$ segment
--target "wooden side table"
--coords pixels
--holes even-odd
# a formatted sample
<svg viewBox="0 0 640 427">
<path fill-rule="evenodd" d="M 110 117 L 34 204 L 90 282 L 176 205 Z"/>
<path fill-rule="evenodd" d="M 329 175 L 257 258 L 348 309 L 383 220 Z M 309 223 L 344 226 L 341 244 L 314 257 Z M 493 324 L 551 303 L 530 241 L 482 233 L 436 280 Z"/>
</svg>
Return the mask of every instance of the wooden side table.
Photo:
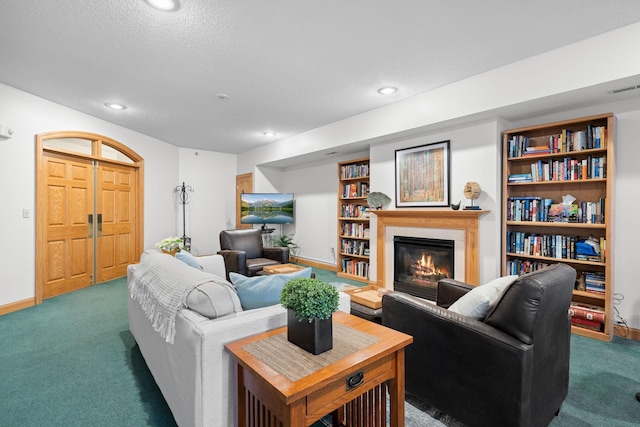
<svg viewBox="0 0 640 427">
<path fill-rule="evenodd" d="M 351 427 L 386 425 L 386 388 L 388 384 L 390 401 L 389 407 L 391 427 L 404 427 L 404 348 L 414 340 L 411 336 L 342 312 L 337 312 L 333 314 L 334 330 L 334 348 L 328 352 L 314 356 L 286 341 L 286 327 L 281 328 L 243 339 L 226 345 L 235 362 L 236 374 L 238 427 L 269 426 L 298 427 L 309 426 L 327 414 L 333 414 L 334 424 Z M 340 339 L 335 338 L 337 329 L 343 334 L 364 337 L 365 347 L 351 351 L 350 337 L 342 335 Z M 307 372 L 296 372 L 296 362 L 313 371 Z M 289 373 L 285 361 L 291 360 L 294 366 Z M 317 363 L 319 368 L 309 368 Z"/>
</svg>

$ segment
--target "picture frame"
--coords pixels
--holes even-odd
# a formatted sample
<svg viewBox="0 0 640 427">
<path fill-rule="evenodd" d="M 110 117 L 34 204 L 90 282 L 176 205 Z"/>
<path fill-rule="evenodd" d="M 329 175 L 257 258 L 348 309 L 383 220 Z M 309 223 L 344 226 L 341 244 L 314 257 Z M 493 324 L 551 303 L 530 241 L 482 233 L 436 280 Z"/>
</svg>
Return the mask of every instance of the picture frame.
<svg viewBox="0 0 640 427">
<path fill-rule="evenodd" d="M 395 167 L 396 207 L 450 207 L 450 140 L 407 148 L 395 150 Z"/>
</svg>

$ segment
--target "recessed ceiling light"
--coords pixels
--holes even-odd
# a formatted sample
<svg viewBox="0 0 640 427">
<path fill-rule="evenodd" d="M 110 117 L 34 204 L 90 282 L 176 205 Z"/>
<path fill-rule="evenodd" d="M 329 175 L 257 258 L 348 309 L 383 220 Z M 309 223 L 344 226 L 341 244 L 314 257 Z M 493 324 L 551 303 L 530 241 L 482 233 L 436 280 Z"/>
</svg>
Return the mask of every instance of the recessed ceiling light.
<svg viewBox="0 0 640 427">
<path fill-rule="evenodd" d="M 275 137 L 277 134 L 275 132 L 269 131 L 267 131 L 262 134 L 266 137 Z"/>
<path fill-rule="evenodd" d="M 395 87 L 383 87 L 379 89 L 378 92 L 379 93 L 383 95 L 390 95 L 396 93 L 398 89 Z"/>
<path fill-rule="evenodd" d="M 104 105 L 109 108 L 115 110 L 125 110 L 127 107 L 125 105 L 116 103 L 105 103 Z"/>
<path fill-rule="evenodd" d="M 147 3 L 151 6 L 159 10 L 166 11 L 173 11 L 178 9 L 178 4 L 177 0 L 146 0 Z"/>
</svg>

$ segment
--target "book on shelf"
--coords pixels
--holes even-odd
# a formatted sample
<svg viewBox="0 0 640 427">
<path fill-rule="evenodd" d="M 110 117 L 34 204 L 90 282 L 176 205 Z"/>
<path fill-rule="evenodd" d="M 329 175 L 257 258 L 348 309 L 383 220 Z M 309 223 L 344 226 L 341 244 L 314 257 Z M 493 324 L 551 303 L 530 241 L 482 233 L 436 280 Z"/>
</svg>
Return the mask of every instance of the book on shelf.
<svg viewBox="0 0 640 427">
<path fill-rule="evenodd" d="M 589 320 L 598 322 L 603 323 L 605 322 L 605 313 L 602 307 L 598 306 L 574 302 L 572 302 L 569 309 L 569 313 L 571 317 Z"/>
<path fill-rule="evenodd" d="M 571 324 L 575 326 L 599 332 L 604 332 L 604 323 L 591 320 L 574 317 L 571 317 Z"/>
<path fill-rule="evenodd" d="M 512 174 L 508 176 L 508 182 L 512 183 L 519 182 L 532 182 L 532 175 L 529 173 L 519 173 L 517 174 Z"/>
<path fill-rule="evenodd" d="M 522 154 L 523 157 L 549 154 L 551 153 L 550 148 L 549 146 L 528 146 Z"/>
<path fill-rule="evenodd" d="M 364 205 L 354 204 L 345 204 L 341 206 L 341 217 L 348 218 L 368 218 L 369 214 L 367 211 L 368 206 Z"/>
<path fill-rule="evenodd" d="M 345 165 L 341 166 L 341 179 L 367 178 L 369 175 L 369 165 L 365 163 L 361 164 L 353 164 Z"/>
<path fill-rule="evenodd" d="M 583 159 L 578 159 L 570 157 L 565 157 L 561 159 L 553 159 L 539 160 L 529 165 L 531 179 L 533 182 L 562 181 L 570 181 L 590 179 L 601 179 L 606 178 L 606 157 L 589 155 Z M 525 175 L 523 174 L 513 174 L 508 177 L 514 177 L 511 182 L 518 180 L 517 175 Z"/>
<path fill-rule="evenodd" d="M 368 194 L 368 183 L 353 183 L 344 185 L 343 194 L 341 195 L 345 198 L 362 197 L 366 197 Z"/>
<path fill-rule="evenodd" d="M 578 130 L 562 129 L 559 134 L 550 135 L 548 141 L 548 145 L 531 145 L 531 139 L 523 135 L 512 135 L 508 141 L 508 158 L 521 157 L 554 153 L 572 152 L 590 149 L 598 149 L 606 147 L 607 130 L 605 126 L 596 126 L 592 124 L 588 124 L 584 130 Z"/>
<path fill-rule="evenodd" d="M 579 239 L 579 236 L 569 235 L 560 235 L 528 233 L 510 230 L 506 234 L 506 244 L 507 252 L 518 255 L 532 256 L 536 256 L 559 259 L 579 259 L 576 250 L 576 244 Z"/>
<path fill-rule="evenodd" d="M 344 273 L 362 277 L 368 277 L 369 273 L 369 263 L 365 261 L 360 261 L 352 259 L 344 258 L 346 259 L 342 259 L 342 272 Z"/>
<path fill-rule="evenodd" d="M 604 273 L 596 272 L 583 272 L 585 287 L 586 291 L 595 293 L 604 294 L 606 291 L 606 284 L 605 277 Z"/>
<path fill-rule="evenodd" d="M 604 224 L 605 220 L 604 216 L 605 198 L 601 198 L 597 201 L 583 201 L 568 205 L 558 203 L 554 203 L 553 199 L 544 198 L 536 196 L 515 196 L 507 198 L 506 209 L 507 221 L 522 221 L 563 222 L 593 224 Z"/>
</svg>

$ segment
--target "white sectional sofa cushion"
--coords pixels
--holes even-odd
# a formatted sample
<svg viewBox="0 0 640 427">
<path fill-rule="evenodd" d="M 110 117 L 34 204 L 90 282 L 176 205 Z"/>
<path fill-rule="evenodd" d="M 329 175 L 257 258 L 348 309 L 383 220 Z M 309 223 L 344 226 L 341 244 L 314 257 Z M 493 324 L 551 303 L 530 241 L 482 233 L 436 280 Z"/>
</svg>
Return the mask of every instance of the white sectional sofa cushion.
<svg viewBox="0 0 640 427">
<path fill-rule="evenodd" d="M 129 327 L 150 370 L 179 426 L 231 427 L 237 424 L 234 408 L 234 369 L 229 355 L 223 347 L 226 343 L 286 325 L 286 310 L 278 304 L 262 308 L 237 312 L 213 319 L 208 318 L 188 308 L 180 308 L 175 319 L 175 335 L 173 344 L 168 343 L 155 331 L 139 303 L 129 297 L 128 304 Z M 197 257 L 198 261 L 205 271 L 225 277 L 224 262 L 219 254 L 207 257 Z M 340 293 L 339 309 L 348 313 L 350 309 L 350 300 L 348 294 Z M 138 265 L 130 265 L 127 273 L 130 282 Z M 168 262 L 164 268 L 176 267 L 174 262 Z M 183 265 L 182 261 L 172 260 Z"/>
</svg>

